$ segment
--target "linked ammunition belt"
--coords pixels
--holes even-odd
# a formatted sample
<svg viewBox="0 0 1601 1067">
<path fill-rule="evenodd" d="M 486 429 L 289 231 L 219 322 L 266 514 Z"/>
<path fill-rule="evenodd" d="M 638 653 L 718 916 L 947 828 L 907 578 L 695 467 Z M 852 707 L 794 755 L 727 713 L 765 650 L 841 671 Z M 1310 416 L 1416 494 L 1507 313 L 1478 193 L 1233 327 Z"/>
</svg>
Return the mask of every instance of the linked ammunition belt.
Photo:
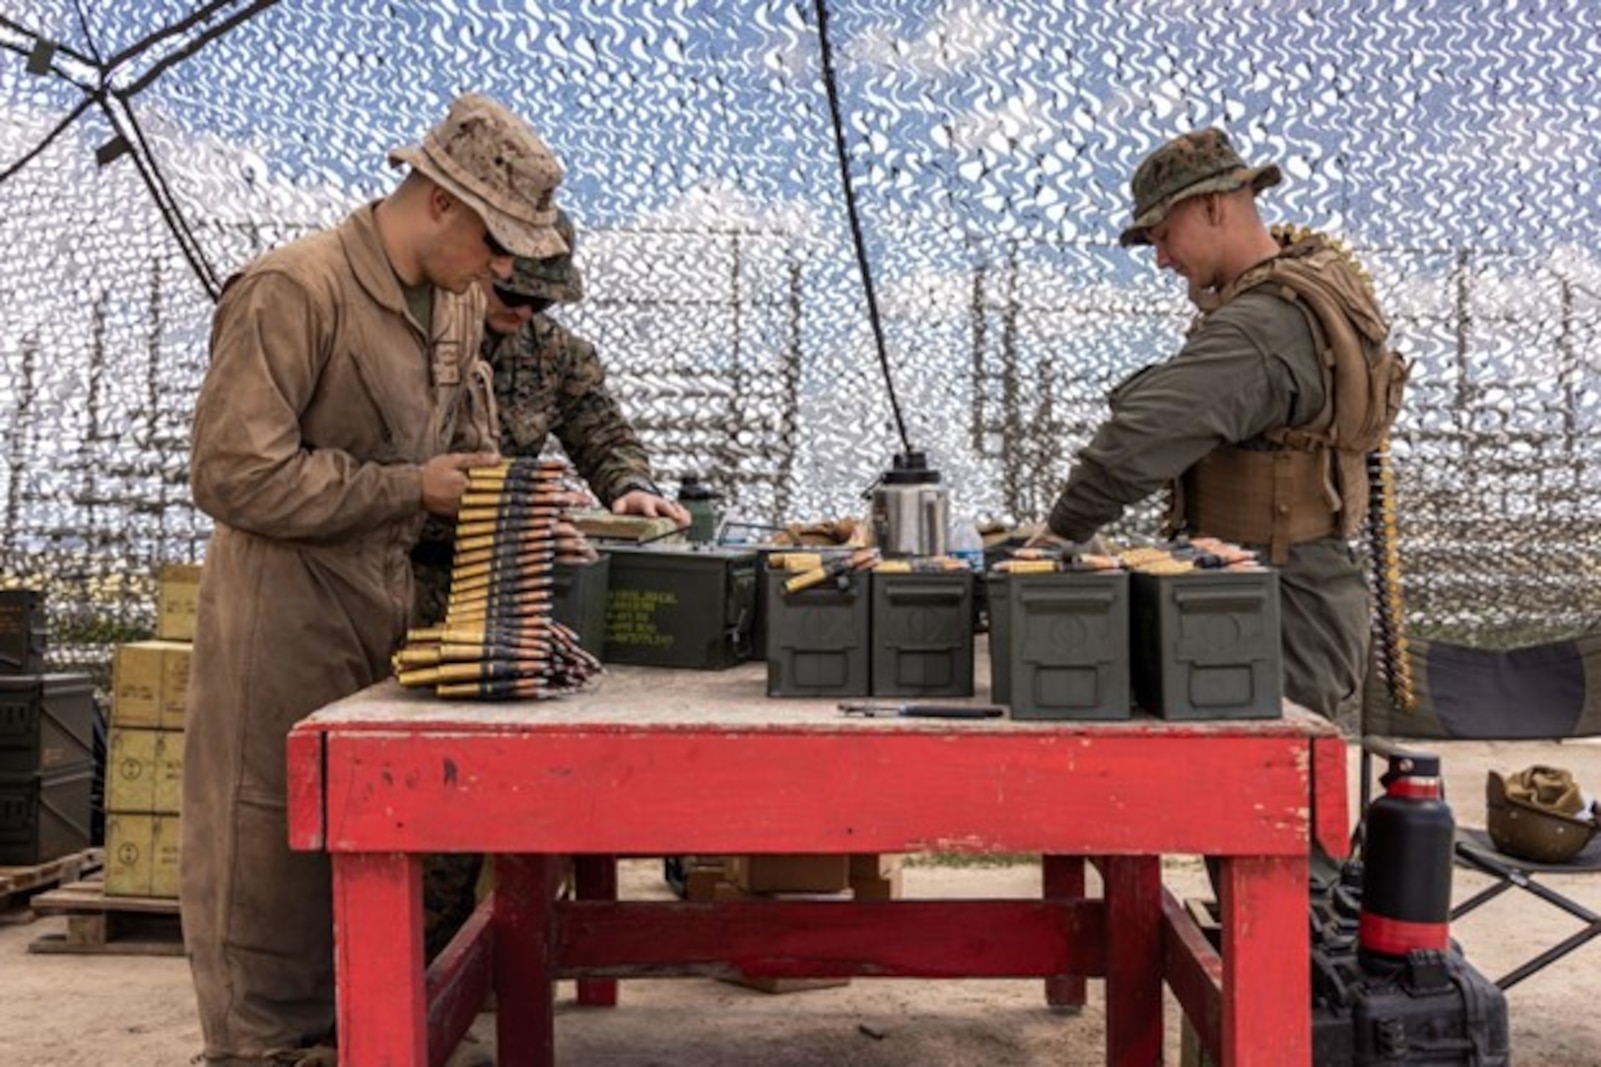
<svg viewBox="0 0 1601 1067">
<path fill-rule="evenodd" d="M 1389 455 L 1389 436 L 1387 432 L 1378 447 L 1367 455 L 1370 495 L 1370 503 L 1367 526 L 1373 592 L 1375 601 L 1374 624 L 1378 668 L 1394 705 L 1401 711 L 1412 711 L 1417 703 L 1410 666 L 1400 574 L 1395 483 Z"/>
<path fill-rule="evenodd" d="M 601 670 L 599 660 L 580 647 L 574 632 L 550 618 L 554 562 L 586 562 L 595 559 L 595 550 L 566 518 L 567 509 L 583 501 L 563 487 L 571 468 L 563 461 L 518 459 L 493 467 L 472 469 L 459 512 L 448 604 L 442 625 L 412 630 L 392 661 L 401 685 L 432 688 L 441 697 L 461 699 L 540 699 L 588 689 Z"/>
</svg>

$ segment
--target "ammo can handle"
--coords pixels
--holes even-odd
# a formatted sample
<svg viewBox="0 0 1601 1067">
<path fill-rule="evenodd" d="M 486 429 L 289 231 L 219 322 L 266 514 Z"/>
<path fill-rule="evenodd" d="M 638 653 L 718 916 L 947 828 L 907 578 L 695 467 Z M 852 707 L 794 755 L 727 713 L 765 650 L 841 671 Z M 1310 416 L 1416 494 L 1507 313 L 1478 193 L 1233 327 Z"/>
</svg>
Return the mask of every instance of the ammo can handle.
<svg viewBox="0 0 1601 1067">
<path fill-rule="evenodd" d="M 925 578 L 915 582 L 897 583 L 892 582 L 886 585 L 885 594 L 889 600 L 904 603 L 947 603 L 961 600 L 964 591 L 959 580 L 929 580 Z"/>
<path fill-rule="evenodd" d="M 1100 589 L 1088 588 L 1030 588 L 1021 585 L 1018 591 L 1020 603 L 1042 608 L 1051 609 L 1059 612 L 1104 614 L 1116 600 L 1116 591 L 1109 588 Z"/>
</svg>

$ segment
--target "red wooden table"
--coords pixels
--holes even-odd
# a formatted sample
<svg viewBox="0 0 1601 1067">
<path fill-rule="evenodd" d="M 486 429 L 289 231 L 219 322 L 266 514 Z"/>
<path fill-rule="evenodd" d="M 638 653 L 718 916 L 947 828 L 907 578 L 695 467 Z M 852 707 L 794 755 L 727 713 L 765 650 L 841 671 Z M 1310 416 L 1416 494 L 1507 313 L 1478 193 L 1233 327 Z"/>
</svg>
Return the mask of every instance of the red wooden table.
<svg viewBox="0 0 1601 1067">
<path fill-rule="evenodd" d="M 1307 860 L 1310 839 L 1341 855 L 1347 838 L 1345 744 L 1332 724 L 1292 706 L 1277 721 L 1069 723 L 844 718 L 832 701 L 766 699 L 762 664 L 715 673 L 613 667 L 594 694 L 526 704 L 447 703 L 384 683 L 324 709 L 297 726 L 289 739 L 291 845 L 333 855 L 341 1061 L 367 1066 L 440 1064 L 493 987 L 497 994 L 498 1062 L 504 1067 L 533 1067 L 554 1061 L 553 981 L 578 977 L 581 1003 L 613 1003 L 616 977 L 704 974 L 1043 978 L 1052 1004 L 1082 1003 L 1084 978 L 1105 980 L 1108 1064 L 1161 1064 L 1163 980 L 1225 1065 L 1310 1062 Z M 1040 900 L 754 901 L 616 901 L 613 856 L 902 852 L 1040 852 L 1045 879 Z M 447 850 L 495 853 L 495 893 L 425 974 L 419 855 Z M 1163 853 L 1221 857 L 1221 961 L 1159 880 Z M 1102 897 L 1085 897 L 1084 856 L 1101 870 Z M 577 868 L 577 900 L 556 900 L 570 861 Z"/>
</svg>

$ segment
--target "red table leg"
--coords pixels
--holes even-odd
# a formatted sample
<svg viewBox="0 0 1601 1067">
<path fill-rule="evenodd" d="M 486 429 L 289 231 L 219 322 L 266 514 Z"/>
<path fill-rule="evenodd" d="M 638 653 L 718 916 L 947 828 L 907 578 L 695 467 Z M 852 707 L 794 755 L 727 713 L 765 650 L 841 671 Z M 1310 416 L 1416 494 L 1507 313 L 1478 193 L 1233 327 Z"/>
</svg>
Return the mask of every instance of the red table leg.
<svg viewBox="0 0 1601 1067">
<path fill-rule="evenodd" d="M 1222 1067 L 1245 1067 L 1262 1064 L 1289 1065 L 1310 1063 L 1310 990 L 1307 860 L 1305 856 L 1227 857 L 1222 860 L 1220 896 L 1224 969 L 1223 984 Z"/>
<path fill-rule="evenodd" d="M 554 984 L 551 960 L 551 927 L 555 895 L 562 877 L 562 862 L 557 856 L 496 854 L 493 914 L 495 923 L 494 975 L 497 1001 L 496 1019 L 499 1067 L 551 1067 L 554 1061 Z"/>
<path fill-rule="evenodd" d="M 1085 858 L 1081 856 L 1045 855 L 1042 859 L 1043 895 L 1046 900 L 1056 899 L 1083 900 L 1086 892 Z M 1077 1014 L 1083 1010 L 1086 998 L 1086 978 L 1081 975 L 1049 978 L 1045 980 L 1046 1001 L 1049 1006 L 1065 1013 Z"/>
<path fill-rule="evenodd" d="M 1106 997 L 1107 1063 L 1113 1067 L 1161 1067 L 1163 1025 L 1160 856 L 1109 856 L 1097 861 L 1103 877 L 1106 908 L 1107 950 Z"/>
<path fill-rule="evenodd" d="M 336 937 L 337 1017 L 340 1061 L 356 1064 L 386 1064 L 395 1067 L 426 1067 L 429 1063 L 420 860 L 414 853 L 336 853 L 331 856 Z"/>
<path fill-rule="evenodd" d="M 617 901 L 618 887 L 616 857 L 603 855 L 581 855 L 574 858 L 575 896 L 580 900 Z M 577 1001 L 581 1006 L 614 1007 L 618 1001 L 618 982 L 614 979 L 581 979 L 577 980 Z"/>
</svg>

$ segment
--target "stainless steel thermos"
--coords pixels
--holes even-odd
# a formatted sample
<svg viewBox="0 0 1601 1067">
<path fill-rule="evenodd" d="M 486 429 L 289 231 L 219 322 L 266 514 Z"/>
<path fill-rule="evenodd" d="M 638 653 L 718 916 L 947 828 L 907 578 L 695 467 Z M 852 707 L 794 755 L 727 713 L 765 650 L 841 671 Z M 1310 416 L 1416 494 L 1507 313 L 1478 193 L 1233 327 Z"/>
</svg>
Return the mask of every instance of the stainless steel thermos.
<svg viewBox="0 0 1601 1067">
<path fill-rule="evenodd" d="M 919 450 L 894 455 L 891 469 L 883 473 L 871 492 L 873 528 L 878 545 L 884 557 L 943 555 L 946 551 L 949 514 L 949 499 L 946 487 L 940 484 L 940 473 L 928 466 L 926 455 Z"/>
</svg>

